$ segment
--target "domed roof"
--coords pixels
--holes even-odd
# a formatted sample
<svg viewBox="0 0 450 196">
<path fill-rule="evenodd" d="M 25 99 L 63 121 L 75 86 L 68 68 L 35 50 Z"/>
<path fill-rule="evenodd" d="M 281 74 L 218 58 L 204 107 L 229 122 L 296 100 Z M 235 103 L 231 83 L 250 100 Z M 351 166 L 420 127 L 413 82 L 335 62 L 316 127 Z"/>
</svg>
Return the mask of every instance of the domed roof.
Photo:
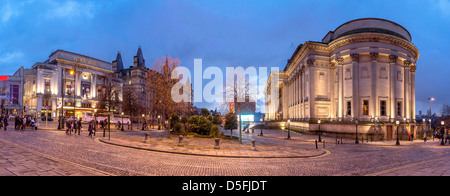
<svg viewBox="0 0 450 196">
<path fill-rule="evenodd" d="M 328 33 L 321 42 L 327 43 L 344 36 L 353 34 L 370 32 L 375 33 L 380 33 L 392 35 L 406 40 L 410 42 L 412 39 L 410 33 L 402 26 L 394 22 L 388 20 L 376 18 L 362 18 L 347 22 L 341 25 L 333 31 Z"/>
</svg>

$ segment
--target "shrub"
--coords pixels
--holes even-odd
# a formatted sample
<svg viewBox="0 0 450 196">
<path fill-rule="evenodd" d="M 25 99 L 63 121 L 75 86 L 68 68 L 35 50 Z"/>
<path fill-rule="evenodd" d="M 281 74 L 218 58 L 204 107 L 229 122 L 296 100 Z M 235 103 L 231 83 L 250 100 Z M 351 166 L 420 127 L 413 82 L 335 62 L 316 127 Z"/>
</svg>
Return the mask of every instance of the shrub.
<svg viewBox="0 0 450 196">
<path fill-rule="evenodd" d="M 174 125 L 174 129 L 175 133 L 181 133 L 182 127 L 182 123 L 178 122 Z"/>
<path fill-rule="evenodd" d="M 201 135 L 209 135 L 209 134 L 212 124 L 205 116 L 191 116 L 188 121 L 190 125 L 190 130 L 195 133 L 197 133 Z"/>
<path fill-rule="evenodd" d="M 216 125 L 212 125 L 210 131 L 209 135 L 212 137 L 218 137 L 219 135 L 219 127 Z"/>
</svg>

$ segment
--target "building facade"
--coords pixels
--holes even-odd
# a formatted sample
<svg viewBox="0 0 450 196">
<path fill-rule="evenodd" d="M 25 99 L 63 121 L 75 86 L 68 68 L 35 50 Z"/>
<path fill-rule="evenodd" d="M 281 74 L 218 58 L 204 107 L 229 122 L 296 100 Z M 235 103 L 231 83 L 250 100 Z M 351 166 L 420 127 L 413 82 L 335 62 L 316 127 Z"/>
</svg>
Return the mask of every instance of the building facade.
<svg viewBox="0 0 450 196">
<path fill-rule="evenodd" d="M 369 122 L 375 119 L 381 122 L 392 123 L 398 120 L 402 122 L 415 123 L 415 80 L 416 64 L 419 54 L 417 47 L 413 44 L 411 35 L 405 28 L 391 21 L 375 18 L 364 18 L 347 22 L 327 34 L 320 42 L 308 41 L 298 46 L 283 71 L 279 72 L 279 80 L 280 94 L 279 105 L 275 106 L 272 102 L 265 103 L 267 109 L 266 120 L 289 120 L 295 122 L 308 122 L 313 123 L 319 120 L 332 122 L 337 121 L 351 122 L 356 120 Z M 275 82 L 269 77 L 268 84 Z M 266 91 L 270 90 L 268 85 Z"/>
<path fill-rule="evenodd" d="M 1 114 L 13 114 L 20 115 L 24 112 L 23 103 L 23 92 L 24 68 L 22 67 L 11 76 L 0 76 L 0 96 Z"/>
<path fill-rule="evenodd" d="M 70 117 L 74 116 L 80 118 L 87 112 L 93 113 L 98 107 L 98 105 L 105 93 L 105 86 L 110 83 L 114 86 L 113 90 L 117 96 L 113 99 L 121 99 L 122 79 L 114 77 L 114 71 L 112 71 L 112 64 L 108 62 L 83 55 L 61 50 L 57 50 L 50 55 L 48 60 L 43 63 L 37 63 L 33 65 L 31 69 L 24 69 L 23 94 L 23 103 L 25 107 L 24 114 L 35 115 L 38 117 L 46 115 L 53 117 L 63 116 Z M 119 108 L 115 108 L 112 110 L 119 110 Z"/>
</svg>

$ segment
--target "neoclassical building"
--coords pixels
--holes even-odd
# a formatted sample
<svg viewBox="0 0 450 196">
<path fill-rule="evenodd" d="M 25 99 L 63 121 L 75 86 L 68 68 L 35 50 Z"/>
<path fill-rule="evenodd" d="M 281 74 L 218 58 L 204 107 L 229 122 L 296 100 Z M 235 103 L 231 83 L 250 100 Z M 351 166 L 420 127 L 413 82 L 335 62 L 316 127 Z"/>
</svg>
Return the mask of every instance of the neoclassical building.
<svg viewBox="0 0 450 196">
<path fill-rule="evenodd" d="M 350 21 L 343 24 L 333 31 L 328 32 L 320 42 L 308 41 L 299 45 L 288 62 L 284 70 L 279 72 L 280 99 L 278 105 L 272 105 L 276 102 L 266 102 L 266 120 L 289 120 L 293 122 L 309 122 L 313 123 L 318 120 L 327 121 L 357 121 L 362 122 L 377 119 L 381 122 L 392 123 L 399 119 L 402 123 L 405 118 L 408 123 L 415 123 L 415 81 L 416 63 L 419 57 L 419 52 L 417 48 L 412 42 L 412 38 L 408 30 L 396 23 L 388 20 L 375 18 L 364 18 Z M 270 77 L 265 90 L 269 91 L 269 84 L 274 82 Z"/>
<path fill-rule="evenodd" d="M 48 60 L 42 63 L 37 63 L 33 65 L 31 69 L 23 69 L 23 103 L 24 109 L 23 113 L 38 116 L 38 117 L 47 115 L 55 118 L 62 115 L 68 117 L 81 117 L 87 112 L 93 113 L 97 109 L 106 84 L 112 83 L 113 89 L 116 93 L 118 99 L 121 99 L 122 83 L 122 79 L 114 77 L 114 73 L 111 63 L 84 55 L 62 50 L 57 50 L 50 55 Z M 120 108 L 115 108 L 115 110 L 120 110 Z"/>
</svg>

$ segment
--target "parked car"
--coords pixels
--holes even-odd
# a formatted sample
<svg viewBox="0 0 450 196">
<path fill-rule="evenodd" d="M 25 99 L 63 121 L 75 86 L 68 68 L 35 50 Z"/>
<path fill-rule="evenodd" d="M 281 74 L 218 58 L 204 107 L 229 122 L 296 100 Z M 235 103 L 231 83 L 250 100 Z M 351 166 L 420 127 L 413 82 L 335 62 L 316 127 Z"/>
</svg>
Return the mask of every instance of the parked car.
<svg viewBox="0 0 450 196">
<path fill-rule="evenodd" d="M 49 116 L 44 116 L 40 119 L 43 121 L 46 121 L 48 117 L 48 121 L 53 121 L 53 118 Z"/>
<path fill-rule="evenodd" d="M 12 119 L 15 119 L 16 115 L 14 114 L 10 114 L 9 117 L 10 121 Z"/>
</svg>

